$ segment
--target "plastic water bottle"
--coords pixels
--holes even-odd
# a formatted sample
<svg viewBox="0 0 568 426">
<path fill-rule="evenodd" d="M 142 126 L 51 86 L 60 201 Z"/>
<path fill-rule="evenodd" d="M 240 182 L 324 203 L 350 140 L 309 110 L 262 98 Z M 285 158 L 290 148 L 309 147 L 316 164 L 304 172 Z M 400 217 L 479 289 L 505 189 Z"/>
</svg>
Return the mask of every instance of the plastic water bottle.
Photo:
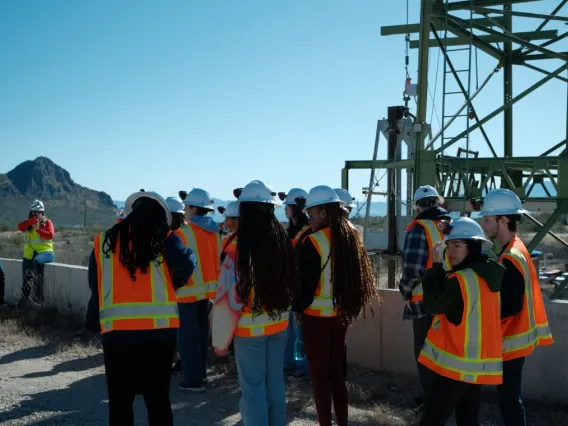
<svg viewBox="0 0 568 426">
<path fill-rule="evenodd" d="M 302 363 L 305 359 L 306 356 L 304 350 L 304 346 L 302 334 L 301 330 L 300 325 L 296 325 L 296 338 L 294 348 L 294 358 L 297 364 Z"/>
</svg>

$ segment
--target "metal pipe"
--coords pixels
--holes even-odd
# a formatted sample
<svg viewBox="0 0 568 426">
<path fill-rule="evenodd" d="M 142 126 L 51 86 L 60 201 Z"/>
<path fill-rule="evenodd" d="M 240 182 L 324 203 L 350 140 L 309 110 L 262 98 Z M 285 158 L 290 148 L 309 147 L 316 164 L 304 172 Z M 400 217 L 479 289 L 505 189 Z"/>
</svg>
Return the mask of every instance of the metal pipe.
<svg viewBox="0 0 568 426">
<path fill-rule="evenodd" d="M 366 239 L 368 231 L 368 221 L 370 213 L 371 205 L 371 201 L 373 193 L 373 189 L 375 184 L 375 162 L 377 157 L 380 137 L 380 120 L 378 120 L 377 125 L 375 141 L 372 163 L 369 185 L 369 191 L 367 195 L 366 208 L 366 212 L 364 221 L 364 225 L 363 240 L 365 245 L 367 243 L 367 239 Z"/>
</svg>

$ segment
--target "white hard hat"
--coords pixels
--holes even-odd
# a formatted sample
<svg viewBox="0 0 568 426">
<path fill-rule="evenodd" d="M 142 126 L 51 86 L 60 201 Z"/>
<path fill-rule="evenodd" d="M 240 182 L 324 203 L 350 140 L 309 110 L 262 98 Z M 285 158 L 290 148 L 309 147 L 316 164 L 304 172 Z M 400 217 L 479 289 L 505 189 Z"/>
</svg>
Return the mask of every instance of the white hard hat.
<svg viewBox="0 0 568 426">
<path fill-rule="evenodd" d="M 425 186 L 421 186 L 415 191 L 414 198 L 414 204 L 415 204 L 419 201 L 426 198 L 432 198 L 436 197 L 439 199 L 440 203 L 442 203 L 444 199 L 439 194 L 437 190 L 433 187 L 429 185 L 423 185 Z"/>
<path fill-rule="evenodd" d="M 285 205 L 297 205 L 296 201 L 294 201 L 298 198 L 307 198 L 308 194 L 306 191 L 300 188 L 293 188 L 285 195 L 285 199 L 283 203 Z"/>
<path fill-rule="evenodd" d="M 331 187 L 323 185 L 319 185 L 311 189 L 309 193 L 306 201 L 306 205 L 304 209 L 304 214 L 310 208 L 321 205 L 333 203 L 338 203 L 342 208 L 346 203 L 340 199 L 338 195 Z"/>
<path fill-rule="evenodd" d="M 210 194 L 206 191 L 202 189 L 198 188 L 193 188 L 187 195 L 184 201 L 183 201 L 185 205 L 196 207 L 200 207 L 209 210 L 214 210 L 213 205 L 213 201 L 211 198 Z"/>
<path fill-rule="evenodd" d="M 117 209 L 116 214 L 117 215 L 115 215 L 118 220 L 118 218 L 122 219 L 126 216 L 124 208 L 119 208 L 121 209 Z"/>
<path fill-rule="evenodd" d="M 166 203 L 168 208 L 171 213 L 178 213 L 183 214 L 185 213 L 183 201 L 178 197 L 172 197 L 174 196 L 166 198 Z"/>
<path fill-rule="evenodd" d="M 481 242 L 484 249 L 492 249 L 493 243 L 485 237 L 482 227 L 473 219 L 466 217 L 462 217 L 453 221 L 451 230 L 449 235 L 444 238 L 444 241 L 459 240 L 473 240 Z"/>
<path fill-rule="evenodd" d="M 224 214 L 225 217 L 239 217 L 239 209 L 238 202 L 229 202 L 226 207 Z"/>
<path fill-rule="evenodd" d="M 126 200 L 125 203 L 125 209 L 126 215 L 129 215 L 133 210 L 134 205 L 136 201 L 144 197 L 149 198 L 159 203 L 165 212 L 167 220 L 168 226 L 171 226 L 172 218 L 171 214 L 168 208 L 166 201 L 158 194 L 155 192 L 142 191 L 131 194 Z"/>
<path fill-rule="evenodd" d="M 351 196 L 351 195 L 347 190 L 340 188 L 333 189 L 337 194 L 341 201 L 345 202 L 345 207 L 351 209 L 355 208 L 356 207 L 355 198 Z"/>
<path fill-rule="evenodd" d="M 30 206 L 30 211 L 35 212 L 43 212 L 45 211 L 44 204 L 39 200 L 34 200 Z"/>
<path fill-rule="evenodd" d="M 242 192 L 239 197 L 239 202 L 254 202 L 272 204 L 279 207 L 280 205 L 276 192 L 272 188 L 272 187 L 258 180 L 254 180 L 243 188 Z"/>
<path fill-rule="evenodd" d="M 480 214 L 480 216 L 512 215 L 525 213 L 529 213 L 522 208 L 522 203 L 518 196 L 513 192 L 507 189 L 495 189 L 488 193 L 484 200 Z"/>
</svg>

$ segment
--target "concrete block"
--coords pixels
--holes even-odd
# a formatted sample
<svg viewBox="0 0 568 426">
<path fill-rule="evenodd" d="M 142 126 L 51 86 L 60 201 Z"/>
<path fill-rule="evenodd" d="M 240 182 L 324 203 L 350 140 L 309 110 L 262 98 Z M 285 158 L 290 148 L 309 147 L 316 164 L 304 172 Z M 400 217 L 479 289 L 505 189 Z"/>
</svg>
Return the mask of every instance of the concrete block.
<svg viewBox="0 0 568 426">
<path fill-rule="evenodd" d="M 348 362 L 367 369 L 378 370 L 382 370 L 382 335 L 380 327 L 380 313 L 381 309 L 380 305 L 380 301 L 375 301 L 372 306 L 375 317 L 371 314 L 370 310 L 367 310 L 365 318 L 361 315 L 357 321 L 348 329 L 347 340 L 347 356 Z M 360 348 L 365 348 L 364 352 Z"/>
</svg>

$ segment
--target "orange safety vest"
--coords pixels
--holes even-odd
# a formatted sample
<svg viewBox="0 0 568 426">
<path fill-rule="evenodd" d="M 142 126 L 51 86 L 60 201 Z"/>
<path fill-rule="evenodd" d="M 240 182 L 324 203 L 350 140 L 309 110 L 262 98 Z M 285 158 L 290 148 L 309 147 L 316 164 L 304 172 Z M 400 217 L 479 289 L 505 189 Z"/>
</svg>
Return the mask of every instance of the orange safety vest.
<svg viewBox="0 0 568 426">
<path fill-rule="evenodd" d="M 500 318 L 500 297 L 498 292 L 492 292 L 489 288 L 487 282 L 471 269 L 465 269 L 451 274 L 449 278 L 454 277 L 458 279 L 464 303 L 464 309 L 460 325 L 456 326 L 449 322 L 444 314 L 435 315 L 418 359 L 418 362 L 440 375 L 457 381 L 475 384 L 498 385 L 502 383 L 502 360 Z"/>
<path fill-rule="evenodd" d="M 444 232 L 447 226 L 445 221 L 437 220 L 413 220 L 407 227 L 406 232 L 408 232 L 417 224 L 421 226 L 424 230 L 426 235 L 428 246 L 428 260 L 425 269 L 426 270 L 432 267 L 433 261 L 431 254 L 432 247 L 438 242 L 444 239 Z M 415 285 L 412 291 L 412 295 L 409 304 L 417 302 L 423 301 L 423 291 L 422 282 L 418 281 Z M 445 271 L 451 271 L 451 265 L 448 256 L 446 251 L 443 264 Z"/>
<path fill-rule="evenodd" d="M 224 252 L 228 243 L 232 241 L 234 239 L 233 235 L 235 234 L 235 230 L 224 237 L 223 238 L 221 243 L 221 247 L 222 247 L 221 251 Z"/>
<path fill-rule="evenodd" d="M 320 256 L 321 266 L 321 270 L 320 279 L 315 293 L 313 302 L 308 308 L 304 310 L 304 314 L 320 317 L 333 317 L 337 316 L 333 301 L 333 285 L 332 281 L 331 237 L 331 228 L 327 227 L 319 231 L 308 236 L 314 245 Z"/>
<path fill-rule="evenodd" d="M 249 305 L 244 307 L 236 327 L 234 335 L 240 337 L 255 337 L 272 335 L 286 330 L 288 326 L 288 312 L 282 313 L 279 318 L 271 319 L 265 312 L 259 315 L 253 316 L 250 308 L 254 298 L 254 292 L 252 289 L 249 300 Z M 224 249 L 227 254 L 233 259 L 236 258 L 235 253 L 237 246 L 237 239 L 233 238 Z"/>
<path fill-rule="evenodd" d="M 175 293 L 168 269 L 163 259 L 159 259 L 160 263 L 152 262 L 149 266 L 146 274 L 136 271 L 136 281 L 133 281 L 128 270 L 120 263 L 120 242 L 118 238 L 115 250 L 108 259 L 103 251 L 104 232 L 95 236 L 94 243 L 94 250 L 97 266 L 99 305 L 101 333 L 116 331 L 146 330 L 179 327 L 179 319 Z"/>
<path fill-rule="evenodd" d="M 219 260 L 220 254 L 220 237 L 218 233 L 211 233 L 190 222 L 184 224 L 175 232 L 181 239 L 184 245 L 192 249 L 197 259 L 197 264 L 192 275 L 187 284 L 177 290 L 176 293 L 178 303 L 190 303 L 202 300 L 215 298 L 220 268 Z"/>
<path fill-rule="evenodd" d="M 525 246 L 518 236 L 515 236 L 503 251 L 498 260 L 500 262 L 507 258 L 522 273 L 525 283 L 525 295 L 521 312 L 514 316 L 501 320 L 503 341 L 503 359 L 506 361 L 530 355 L 534 350 L 535 346 L 547 346 L 553 344 L 553 340 L 549 326 L 536 271 L 530 255 Z"/>
<path fill-rule="evenodd" d="M 296 246 L 300 240 L 304 240 L 303 239 L 302 237 L 304 233 L 310 229 L 310 225 L 304 225 L 296 234 L 292 240 L 292 244 L 295 248 Z"/>
</svg>

